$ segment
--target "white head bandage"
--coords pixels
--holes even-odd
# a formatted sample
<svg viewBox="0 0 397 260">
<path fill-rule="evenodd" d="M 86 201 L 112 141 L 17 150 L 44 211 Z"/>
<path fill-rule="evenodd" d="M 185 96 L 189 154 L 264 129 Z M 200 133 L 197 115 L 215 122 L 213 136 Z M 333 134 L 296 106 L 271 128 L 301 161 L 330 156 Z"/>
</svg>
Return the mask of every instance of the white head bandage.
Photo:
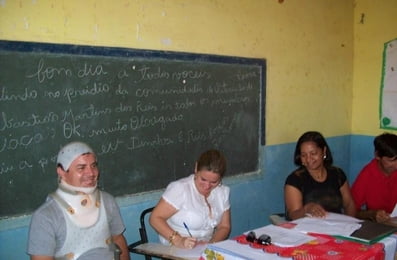
<svg viewBox="0 0 397 260">
<path fill-rule="evenodd" d="M 94 153 L 92 149 L 86 144 L 82 142 L 72 142 L 66 145 L 59 151 L 57 159 L 57 164 L 61 164 L 63 168 L 64 171 L 67 171 L 74 160 L 81 155 L 87 153 Z"/>
</svg>

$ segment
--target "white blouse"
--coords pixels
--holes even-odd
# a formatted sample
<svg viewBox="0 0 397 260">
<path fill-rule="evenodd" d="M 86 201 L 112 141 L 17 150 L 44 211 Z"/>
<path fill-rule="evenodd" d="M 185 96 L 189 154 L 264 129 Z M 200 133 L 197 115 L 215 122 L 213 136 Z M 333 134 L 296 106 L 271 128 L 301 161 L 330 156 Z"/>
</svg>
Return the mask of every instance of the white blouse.
<svg viewBox="0 0 397 260">
<path fill-rule="evenodd" d="M 220 223 L 223 213 L 230 208 L 229 196 L 230 192 L 229 186 L 221 185 L 215 187 L 211 192 L 207 199 L 207 200 L 211 207 L 211 213 L 205 201 L 205 197 L 198 192 L 194 182 L 194 174 L 170 183 L 167 187 L 162 197 L 167 202 L 177 209 L 177 212 L 167 220 L 167 221 L 171 228 L 178 232 L 183 236 L 190 236 L 185 228 L 183 223 L 186 223 L 192 236 L 199 240 L 208 241 L 210 240 L 217 225 Z M 160 242 L 169 245 L 168 238 L 165 238 L 160 235 Z"/>
</svg>

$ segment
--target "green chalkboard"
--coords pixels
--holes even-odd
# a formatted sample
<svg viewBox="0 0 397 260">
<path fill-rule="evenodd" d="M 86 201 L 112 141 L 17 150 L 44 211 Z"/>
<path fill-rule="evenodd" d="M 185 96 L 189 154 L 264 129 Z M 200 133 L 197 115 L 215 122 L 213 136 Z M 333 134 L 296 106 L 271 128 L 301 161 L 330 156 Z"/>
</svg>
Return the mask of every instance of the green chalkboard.
<svg viewBox="0 0 397 260">
<path fill-rule="evenodd" d="M 0 41 L 0 218 L 30 213 L 44 201 L 48 193 L 56 189 L 57 179 L 55 168 L 56 155 L 61 146 L 71 141 L 79 140 L 89 143 L 97 153 L 101 173 L 99 186 L 115 196 L 135 194 L 164 188 L 169 182 L 192 173 L 195 160 L 203 150 L 214 148 L 222 150 L 228 159 L 227 176 L 259 171 L 259 148 L 264 141 L 265 60 L 225 56 L 117 48 Z"/>
</svg>

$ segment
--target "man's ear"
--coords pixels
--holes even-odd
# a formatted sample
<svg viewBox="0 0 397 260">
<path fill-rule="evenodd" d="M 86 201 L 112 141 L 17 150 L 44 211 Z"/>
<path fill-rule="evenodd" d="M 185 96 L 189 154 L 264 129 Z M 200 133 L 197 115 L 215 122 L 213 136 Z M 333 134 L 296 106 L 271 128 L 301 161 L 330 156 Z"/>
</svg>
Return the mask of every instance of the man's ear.
<svg viewBox="0 0 397 260">
<path fill-rule="evenodd" d="M 379 156 L 377 151 L 375 151 L 374 154 L 375 159 L 380 160 L 381 157 Z"/>
<path fill-rule="evenodd" d="M 57 172 L 59 179 L 62 179 L 66 173 L 66 170 L 65 172 L 61 166 L 57 166 Z"/>
</svg>

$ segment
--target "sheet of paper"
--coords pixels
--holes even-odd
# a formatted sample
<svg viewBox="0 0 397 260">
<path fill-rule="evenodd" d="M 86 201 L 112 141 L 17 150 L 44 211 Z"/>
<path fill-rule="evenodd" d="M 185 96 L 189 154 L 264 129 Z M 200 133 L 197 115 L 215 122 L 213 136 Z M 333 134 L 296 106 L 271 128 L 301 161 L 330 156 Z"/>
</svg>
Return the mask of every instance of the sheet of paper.
<svg viewBox="0 0 397 260">
<path fill-rule="evenodd" d="M 308 232 L 325 234 L 332 235 L 337 235 L 348 236 L 356 230 L 361 227 L 360 220 L 341 214 L 330 213 L 324 218 L 306 217 L 298 219 L 292 222 L 296 224 L 296 225 L 293 229 L 301 232 L 308 233 Z"/>
<path fill-rule="evenodd" d="M 389 215 L 394 218 L 395 217 L 397 217 L 397 202 L 391 214 Z"/>
<path fill-rule="evenodd" d="M 270 225 L 260 228 L 254 230 L 258 238 L 261 234 L 266 234 L 270 236 L 271 238 L 272 243 L 278 246 L 285 247 L 291 247 L 300 245 L 306 243 L 315 239 L 316 238 L 293 229 L 289 229 L 282 227 L 273 225 Z"/>
<path fill-rule="evenodd" d="M 223 241 L 208 245 L 208 249 L 210 249 L 221 253 L 225 260 L 281 260 L 279 259 L 287 260 L 291 260 L 291 258 L 286 258 L 278 256 L 276 253 L 268 253 L 261 249 L 253 248 L 248 245 L 244 244 L 240 244 L 236 241 L 232 240 Z"/>
<path fill-rule="evenodd" d="M 356 223 L 362 222 L 364 220 L 357 219 L 357 218 L 342 214 L 335 213 L 329 212 L 328 212 L 325 218 L 325 220 L 333 221 L 338 222 Z"/>
<path fill-rule="evenodd" d="M 389 128 L 389 129 L 397 127 L 397 88 L 397 70 L 395 69 L 397 66 L 397 39 L 388 42 L 384 45 L 383 58 L 381 92 L 381 120 L 380 120 L 382 128 Z"/>
</svg>

